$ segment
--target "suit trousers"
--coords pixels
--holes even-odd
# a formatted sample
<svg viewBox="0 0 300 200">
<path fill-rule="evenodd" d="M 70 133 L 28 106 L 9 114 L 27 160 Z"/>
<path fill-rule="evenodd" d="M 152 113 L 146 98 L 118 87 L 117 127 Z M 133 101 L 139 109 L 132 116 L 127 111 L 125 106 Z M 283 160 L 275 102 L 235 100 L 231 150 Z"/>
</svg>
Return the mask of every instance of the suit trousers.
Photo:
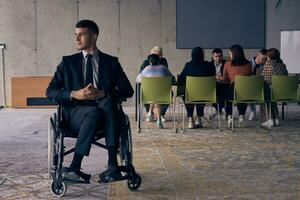
<svg viewBox="0 0 300 200">
<path fill-rule="evenodd" d="M 104 130 L 105 135 L 106 147 L 114 146 L 118 146 L 118 134 L 116 134 L 115 129 L 114 111 L 113 102 L 110 98 L 104 98 L 104 99 L 97 101 L 92 105 L 90 104 L 86 105 L 82 104 L 80 105 L 76 105 L 70 112 L 68 118 L 69 125 L 72 131 L 74 131 L 77 135 L 77 140 L 75 146 L 75 152 L 81 155 L 89 155 L 92 143 L 95 136 L 96 131 L 100 130 Z"/>
</svg>

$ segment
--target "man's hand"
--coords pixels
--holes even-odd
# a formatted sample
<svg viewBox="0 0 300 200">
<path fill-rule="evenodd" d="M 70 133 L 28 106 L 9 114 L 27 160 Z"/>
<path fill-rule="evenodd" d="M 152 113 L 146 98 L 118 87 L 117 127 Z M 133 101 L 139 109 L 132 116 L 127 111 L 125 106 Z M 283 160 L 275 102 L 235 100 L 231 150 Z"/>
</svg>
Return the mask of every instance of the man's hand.
<svg viewBox="0 0 300 200">
<path fill-rule="evenodd" d="M 104 91 L 100 90 L 99 91 L 96 87 L 95 89 L 92 84 L 88 84 L 85 88 L 75 91 L 72 91 L 71 95 L 71 99 L 72 98 L 79 100 L 93 100 L 104 97 L 105 96 Z"/>
</svg>

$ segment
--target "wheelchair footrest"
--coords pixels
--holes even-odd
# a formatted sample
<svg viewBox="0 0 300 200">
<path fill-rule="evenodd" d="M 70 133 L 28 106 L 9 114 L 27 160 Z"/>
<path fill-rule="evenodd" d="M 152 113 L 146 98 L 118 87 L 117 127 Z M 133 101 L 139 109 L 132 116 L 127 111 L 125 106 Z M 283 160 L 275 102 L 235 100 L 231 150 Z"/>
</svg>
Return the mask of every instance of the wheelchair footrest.
<svg viewBox="0 0 300 200">
<path fill-rule="evenodd" d="M 121 170 L 120 166 L 117 167 L 113 167 L 109 168 L 103 172 L 99 175 L 99 181 L 97 182 L 102 183 L 106 183 L 110 182 L 126 180 L 127 179 L 127 175 L 123 176 L 121 172 L 124 170 Z"/>
<path fill-rule="evenodd" d="M 128 176 L 126 175 L 124 176 L 123 176 L 116 178 L 107 178 L 103 177 L 105 178 L 100 178 L 98 182 L 99 183 L 107 183 L 121 181 L 129 179 L 128 178 Z"/>
<path fill-rule="evenodd" d="M 62 173 L 63 182 L 73 184 L 81 184 L 85 183 L 88 184 L 90 183 L 91 175 L 89 174 L 84 173 L 80 171 L 71 171 L 69 168 L 65 167 L 67 168 L 63 168 Z"/>
</svg>

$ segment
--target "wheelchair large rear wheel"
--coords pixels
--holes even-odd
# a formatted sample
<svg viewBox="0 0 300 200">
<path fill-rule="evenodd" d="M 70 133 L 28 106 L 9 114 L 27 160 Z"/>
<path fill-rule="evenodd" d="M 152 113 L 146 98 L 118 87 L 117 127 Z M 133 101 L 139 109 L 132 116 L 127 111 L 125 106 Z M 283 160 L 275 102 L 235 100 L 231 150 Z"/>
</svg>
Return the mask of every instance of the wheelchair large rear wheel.
<svg viewBox="0 0 300 200">
<path fill-rule="evenodd" d="M 129 119 L 127 115 L 125 115 L 124 118 L 124 123 L 121 134 L 120 141 L 120 155 L 122 163 L 126 166 L 131 165 L 132 163 L 132 142 L 131 129 Z"/>
<path fill-rule="evenodd" d="M 56 141 L 55 131 L 52 122 L 51 124 L 51 119 L 49 120 L 48 129 L 48 172 L 50 177 L 51 175 L 51 171 L 53 164 L 53 157 L 56 153 L 56 149 L 55 145 L 56 143 L 55 139 Z M 53 118 L 52 119 L 53 121 Z"/>
</svg>

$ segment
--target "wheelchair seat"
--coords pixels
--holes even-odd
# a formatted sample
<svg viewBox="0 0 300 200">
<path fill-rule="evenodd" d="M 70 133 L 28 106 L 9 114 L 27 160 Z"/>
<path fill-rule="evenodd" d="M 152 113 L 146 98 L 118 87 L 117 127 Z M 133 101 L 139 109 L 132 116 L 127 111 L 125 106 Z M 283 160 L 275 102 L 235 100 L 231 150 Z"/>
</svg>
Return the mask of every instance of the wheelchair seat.
<svg viewBox="0 0 300 200">
<path fill-rule="evenodd" d="M 59 105 L 56 114 L 55 112 L 49 121 L 48 132 L 48 166 L 49 174 L 51 179 L 51 183 L 50 187 L 53 194 L 58 197 L 61 197 L 65 195 L 68 182 L 63 180 L 62 176 L 63 170 L 63 164 L 64 156 L 74 152 L 75 148 L 74 147 L 68 150 L 67 151 L 64 145 L 64 138 L 77 138 L 77 134 L 72 131 L 67 125 L 62 112 L 62 107 L 63 106 Z M 120 113 L 119 119 L 122 124 L 118 127 L 120 132 L 118 153 L 121 161 L 120 166 L 118 166 L 118 170 L 123 173 L 121 179 L 116 181 L 124 180 L 128 180 L 127 183 L 129 189 L 133 191 L 137 190 L 141 184 L 141 177 L 135 170 L 132 163 L 132 141 L 130 124 L 128 116 L 124 112 L 120 103 L 118 106 L 119 115 Z M 105 137 L 104 130 L 100 128 L 100 130 L 96 132 L 92 144 L 102 148 L 107 149 L 106 145 L 98 141 Z M 101 179 L 97 182 L 103 182 Z"/>
</svg>

